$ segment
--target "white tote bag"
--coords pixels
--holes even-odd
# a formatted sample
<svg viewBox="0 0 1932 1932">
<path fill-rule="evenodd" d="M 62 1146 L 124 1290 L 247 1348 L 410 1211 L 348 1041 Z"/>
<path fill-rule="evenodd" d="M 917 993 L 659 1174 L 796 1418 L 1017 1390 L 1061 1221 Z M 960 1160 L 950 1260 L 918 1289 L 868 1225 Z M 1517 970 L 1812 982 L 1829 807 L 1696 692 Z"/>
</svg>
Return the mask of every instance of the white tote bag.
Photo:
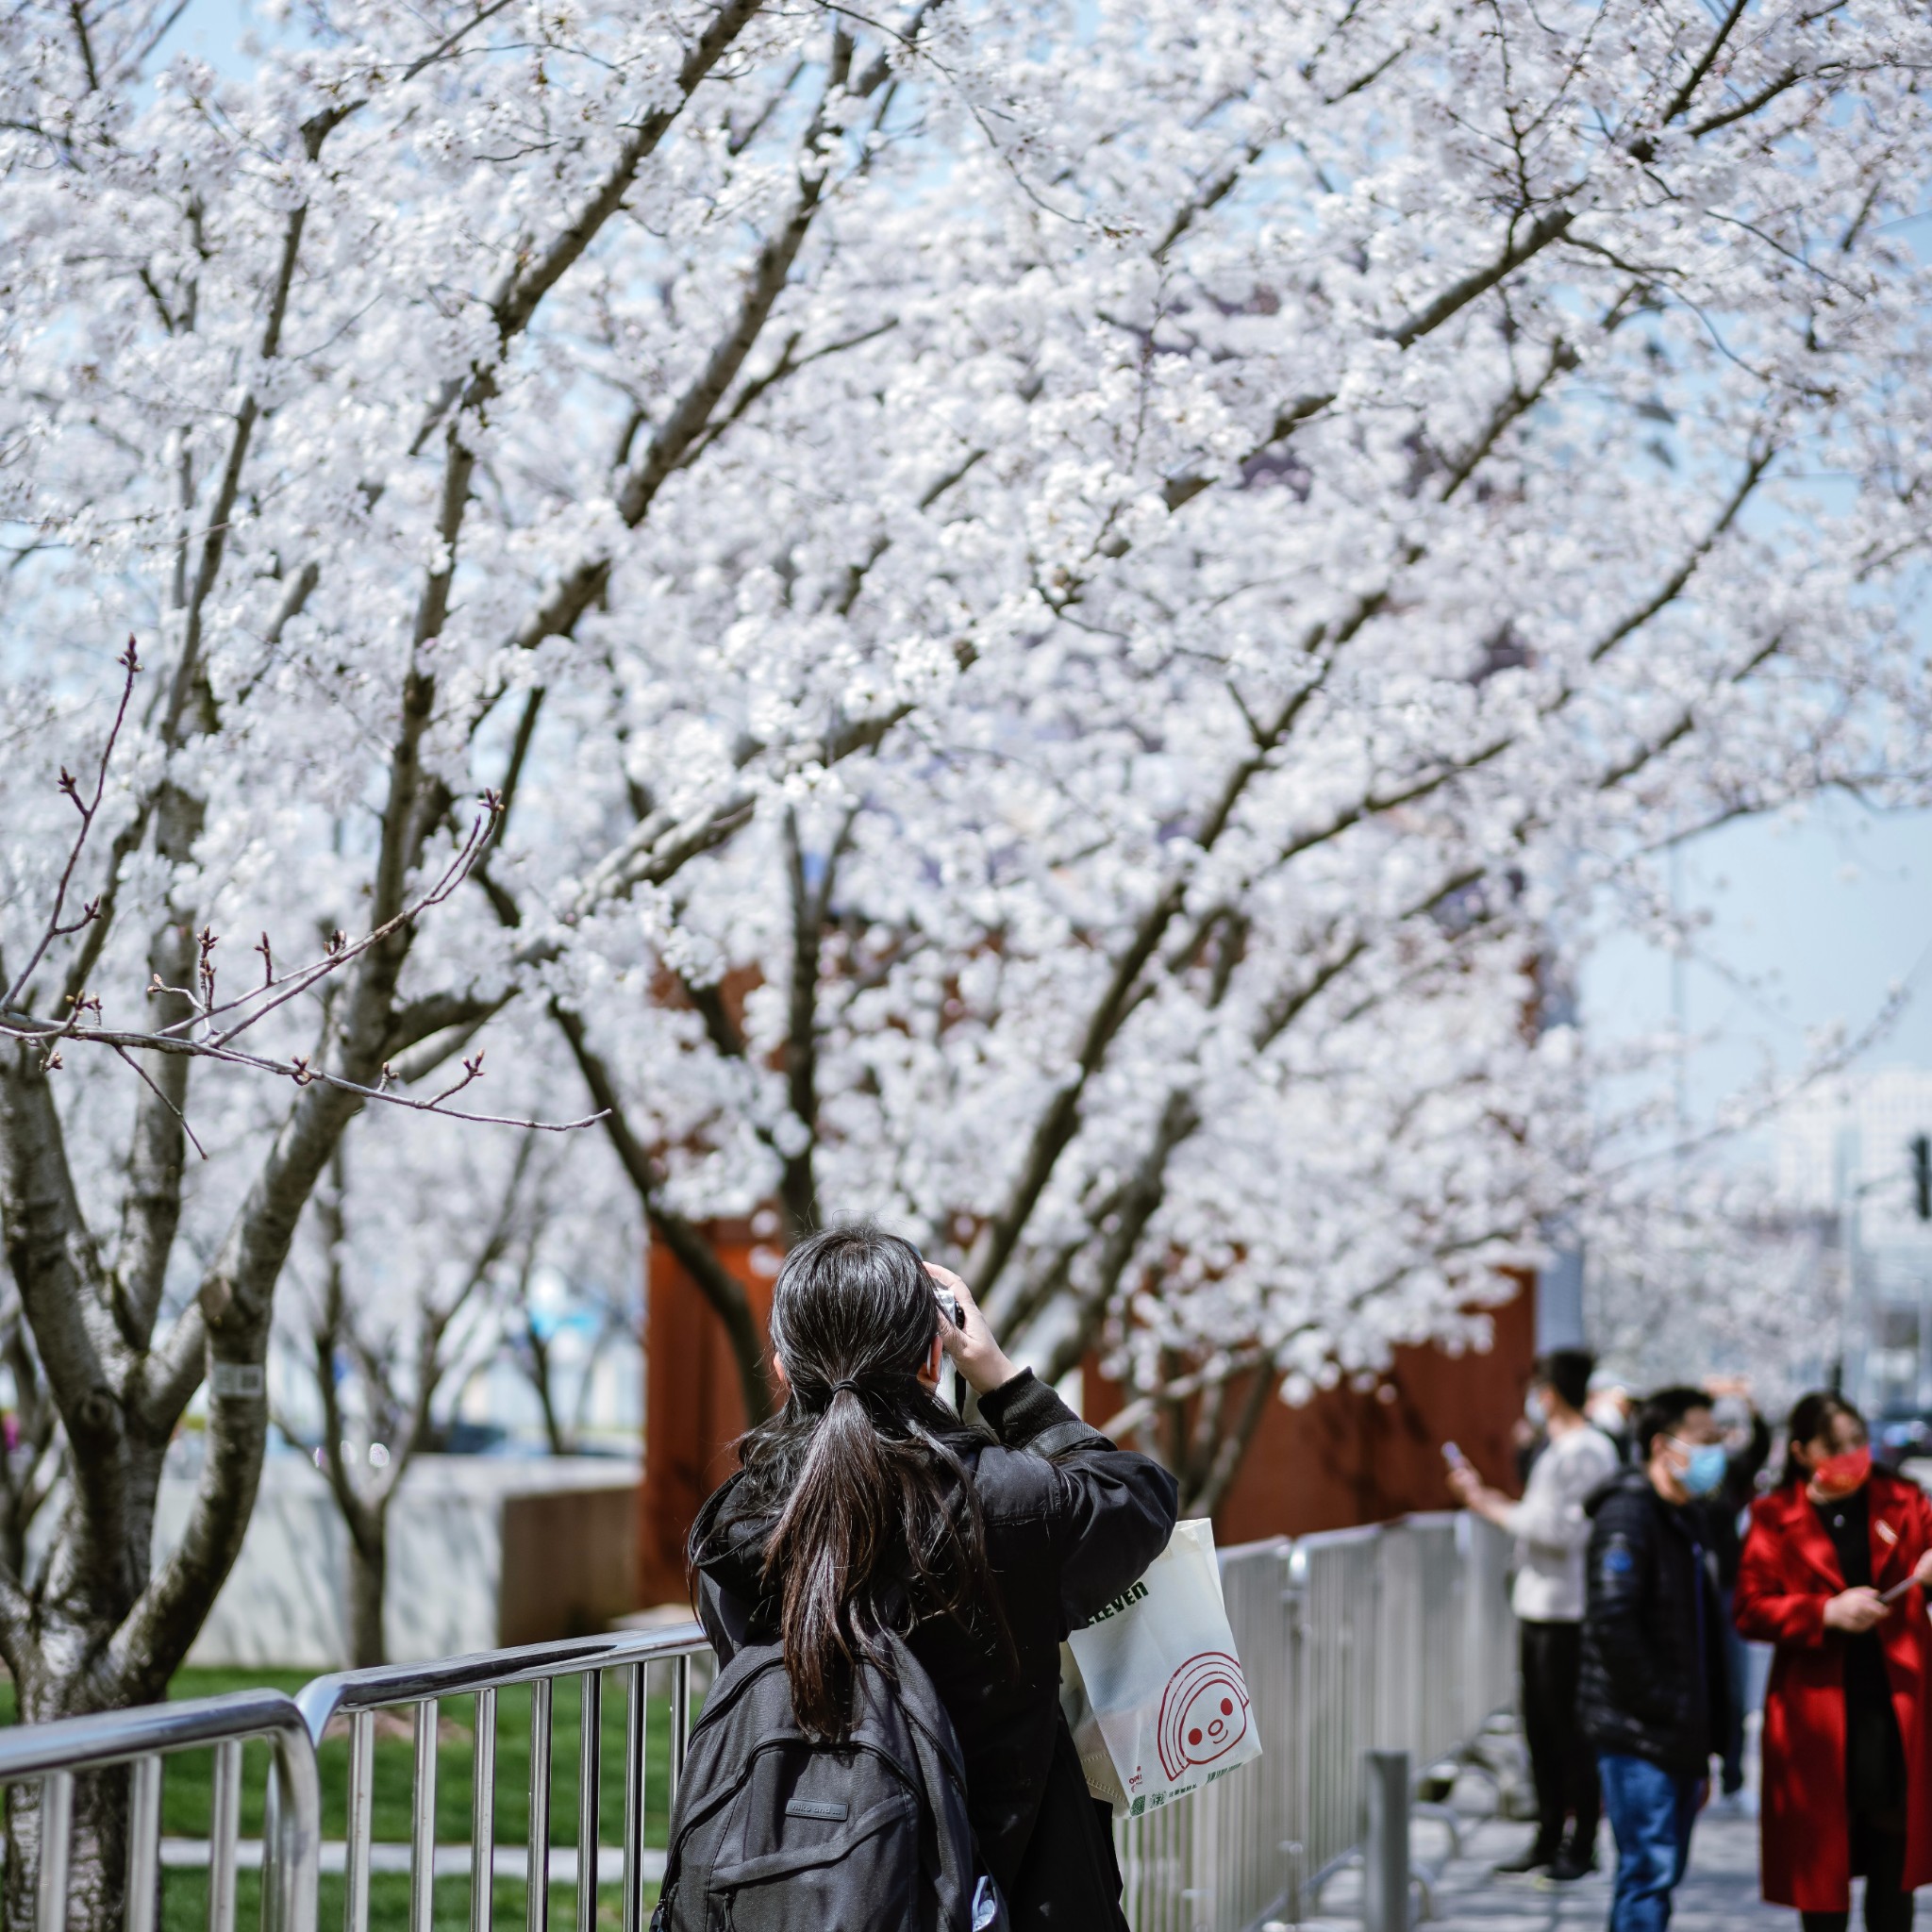
<svg viewBox="0 0 1932 1932">
<path fill-rule="evenodd" d="M 1071 1633 L 1065 1694 L 1069 1718 L 1091 1792 L 1110 1802 L 1117 1816 L 1136 1816 L 1196 1789 L 1261 1755 L 1249 1695 L 1226 1618 L 1210 1522 L 1201 1519 L 1178 1523 L 1167 1548 L 1139 1581 L 1104 1608 L 1090 1625 Z"/>
</svg>

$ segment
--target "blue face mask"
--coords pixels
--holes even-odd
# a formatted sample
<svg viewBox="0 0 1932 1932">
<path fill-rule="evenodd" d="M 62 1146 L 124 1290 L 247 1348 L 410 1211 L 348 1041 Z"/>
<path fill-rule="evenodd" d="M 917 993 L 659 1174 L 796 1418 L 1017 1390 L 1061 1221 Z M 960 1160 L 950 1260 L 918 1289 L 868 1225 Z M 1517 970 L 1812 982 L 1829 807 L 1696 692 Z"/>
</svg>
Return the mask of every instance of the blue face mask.
<svg viewBox="0 0 1932 1932">
<path fill-rule="evenodd" d="M 1690 1459 L 1680 1480 L 1692 1496 L 1706 1496 L 1714 1492 L 1721 1487 L 1726 1473 L 1728 1454 L 1721 1442 L 1688 1447 Z"/>
</svg>

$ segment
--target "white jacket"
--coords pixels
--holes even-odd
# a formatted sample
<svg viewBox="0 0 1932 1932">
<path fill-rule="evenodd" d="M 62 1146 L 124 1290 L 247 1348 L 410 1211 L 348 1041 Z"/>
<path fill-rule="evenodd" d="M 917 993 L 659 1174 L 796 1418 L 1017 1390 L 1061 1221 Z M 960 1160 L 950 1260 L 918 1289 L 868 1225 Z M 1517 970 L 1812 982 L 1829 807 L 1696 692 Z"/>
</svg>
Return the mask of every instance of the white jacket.
<svg viewBox="0 0 1932 1932">
<path fill-rule="evenodd" d="M 1619 1469 L 1619 1455 L 1607 1436 L 1587 1424 L 1555 1439 L 1533 1464 L 1523 1499 L 1509 1508 L 1503 1524 L 1519 1539 L 1512 1606 L 1519 1620 L 1539 1623 L 1581 1622 L 1585 1605 L 1585 1558 L 1591 1525 L 1583 1507 L 1586 1499 Z"/>
</svg>

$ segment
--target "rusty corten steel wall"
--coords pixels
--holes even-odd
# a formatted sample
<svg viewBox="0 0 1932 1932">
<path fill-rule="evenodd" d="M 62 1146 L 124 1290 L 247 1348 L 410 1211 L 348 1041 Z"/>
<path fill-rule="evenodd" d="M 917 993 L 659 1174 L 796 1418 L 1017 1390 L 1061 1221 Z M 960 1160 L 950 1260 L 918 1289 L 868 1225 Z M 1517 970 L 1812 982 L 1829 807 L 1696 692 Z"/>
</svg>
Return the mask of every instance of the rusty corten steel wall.
<svg viewBox="0 0 1932 1932">
<path fill-rule="evenodd" d="M 1400 1347 L 1386 1383 L 1394 1399 L 1343 1389 L 1324 1392 L 1301 1409 L 1272 1401 L 1215 1523 L 1218 1541 L 1225 1545 L 1386 1522 L 1407 1514 L 1454 1507 L 1443 1479 L 1442 1442 L 1456 1441 L 1491 1483 L 1519 1493 L 1509 1431 L 1523 1414 L 1523 1395 L 1534 1351 L 1534 1287 L 1525 1276 L 1517 1296 L 1493 1311 L 1494 1340 L 1491 1351 L 1454 1357 L 1434 1347 Z M 1089 1369 L 1085 1404 L 1089 1419 L 1100 1424 L 1122 1406 L 1118 1393 Z"/>
<path fill-rule="evenodd" d="M 746 1424 L 737 1374 L 724 1329 L 699 1291 L 661 1241 L 650 1247 L 645 1361 L 645 1442 L 637 1551 L 638 1602 L 641 1607 L 689 1603 L 683 1542 L 702 1501 L 736 1466 L 729 1448 Z M 769 1313 L 775 1254 L 742 1224 L 711 1224 L 705 1229 L 723 1263 L 746 1288 L 761 1324 Z"/>
<path fill-rule="evenodd" d="M 601 1633 L 634 1606 L 639 1486 L 625 1482 L 610 1486 L 508 1494 L 502 1501 L 502 1565 L 498 1609 L 498 1644 L 507 1647 Z"/>
</svg>

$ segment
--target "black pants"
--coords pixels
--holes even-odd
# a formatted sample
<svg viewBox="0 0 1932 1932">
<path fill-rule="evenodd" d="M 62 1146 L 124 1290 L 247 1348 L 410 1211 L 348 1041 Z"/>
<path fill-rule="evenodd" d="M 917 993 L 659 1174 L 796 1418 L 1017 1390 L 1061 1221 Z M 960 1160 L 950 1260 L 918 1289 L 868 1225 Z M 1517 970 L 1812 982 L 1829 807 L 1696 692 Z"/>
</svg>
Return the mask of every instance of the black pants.
<svg viewBox="0 0 1932 1932">
<path fill-rule="evenodd" d="M 1065 1722 L 1056 1714 L 1053 1762 L 1027 1845 L 1007 1889 L 1008 1923 L 1014 1932 L 1059 1932 L 1059 1928 L 1078 1928 L 1078 1932 L 1129 1932 L 1121 1903 L 1123 1879 L 1115 1850 L 1109 1807 L 1090 1797 L 1079 1757 Z"/>
<path fill-rule="evenodd" d="M 1863 1921 L 1868 1932 L 1909 1932 L 1914 1917 L 1914 1894 L 1901 1890 L 1906 1841 L 1903 1833 L 1872 1829 L 1857 1815 L 1852 1820 L 1854 1870 L 1862 1865 L 1866 1877 Z M 1806 1912 L 1801 1914 L 1803 1932 L 1847 1932 L 1850 1912 Z"/>
<path fill-rule="evenodd" d="M 1553 1856 L 1564 1836 L 1565 1819 L 1574 1817 L 1574 1839 L 1587 1857 L 1594 1844 L 1600 1813 L 1600 1792 L 1595 1758 L 1583 1740 L 1577 1712 L 1581 1627 L 1578 1623 L 1522 1623 L 1520 1656 L 1524 1731 L 1539 1809 L 1538 1848 Z"/>
</svg>

